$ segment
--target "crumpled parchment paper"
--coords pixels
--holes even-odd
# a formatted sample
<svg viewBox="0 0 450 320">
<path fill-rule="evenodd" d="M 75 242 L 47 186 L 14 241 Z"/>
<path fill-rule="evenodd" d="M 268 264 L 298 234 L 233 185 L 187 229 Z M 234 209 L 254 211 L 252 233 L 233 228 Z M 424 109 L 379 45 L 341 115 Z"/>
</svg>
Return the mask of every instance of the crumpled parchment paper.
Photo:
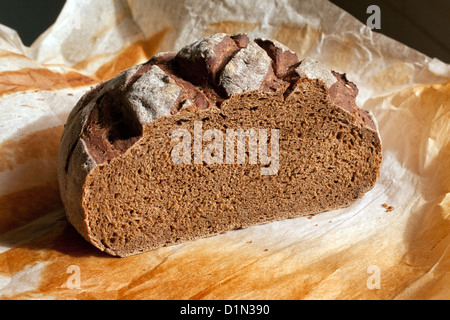
<svg viewBox="0 0 450 320">
<path fill-rule="evenodd" d="M 336 6 L 324 0 L 225 1 L 68 0 L 56 22 L 30 47 L 24 46 L 15 31 L 0 24 L 0 202 L 0 298 L 5 299 L 450 299 L 450 66 L 375 32 Z M 378 122 L 383 144 L 384 165 L 375 188 L 349 208 L 239 230 L 126 258 L 114 258 L 100 252 L 79 236 L 66 220 L 58 192 L 56 166 L 59 141 L 67 115 L 82 94 L 95 84 L 162 51 L 174 51 L 193 41 L 216 32 L 246 32 L 252 37 L 274 38 L 296 51 L 301 59 L 308 54 L 336 71 L 343 72 L 361 89 L 357 102 L 363 108 L 372 110 Z"/>
</svg>

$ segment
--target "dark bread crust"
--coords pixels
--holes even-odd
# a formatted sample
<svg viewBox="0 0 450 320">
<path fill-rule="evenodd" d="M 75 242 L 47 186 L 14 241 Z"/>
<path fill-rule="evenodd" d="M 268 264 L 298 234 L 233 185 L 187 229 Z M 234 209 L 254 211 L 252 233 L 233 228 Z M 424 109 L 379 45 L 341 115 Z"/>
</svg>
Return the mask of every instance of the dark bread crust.
<svg viewBox="0 0 450 320">
<path fill-rule="evenodd" d="M 310 210 L 293 212 L 261 220 L 260 223 L 333 209 L 348 205 L 373 187 L 378 177 L 381 164 L 381 143 L 374 118 L 367 112 L 358 108 L 355 101 L 358 91 L 357 87 L 343 75 L 329 71 L 317 62 L 306 59 L 300 61 L 294 53 L 276 41 L 264 39 L 249 40 L 246 35 L 236 35 L 216 34 L 185 47 L 177 53 L 163 53 L 157 55 L 147 62 L 124 71 L 116 77 L 97 86 L 83 96 L 70 114 L 62 137 L 58 162 L 58 170 L 61 194 L 69 220 L 83 237 L 100 249 L 113 255 L 126 256 L 161 246 L 181 242 L 230 230 L 236 227 L 244 227 L 256 224 L 256 217 L 240 221 L 237 226 L 228 227 L 217 225 L 213 231 L 201 230 L 191 233 L 178 226 L 157 237 L 148 230 L 148 237 L 154 237 L 153 242 L 141 235 L 141 240 L 125 241 L 122 245 L 110 243 L 105 238 L 112 239 L 111 234 L 117 234 L 117 229 L 106 224 L 102 230 L 96 229 L 103 218 L 93 213 L 95 205 L 90 189 L 98 187 L 95 180 L 102 176 L 102 168 L 112 168 L 114 162 L 142 151 L 142 141 L 148 141 L 148 134 L 158 135 L 158 125 L 167 123 L 169 127 L 177 123 L 187 122 L 206 114 L 208 119 L 218 114 L 224 115 L 233 102 L 241 110 L 247 110 L 239 104 L 243 101 L 248 105 L 252 103 L 248 97 L 281 105 L 289 103 L 300 106 L 309 106 L 313 99 L 317 105 L 323 105 L 322 109 L 333 110 L 332 115 L 338 114 L 354 136 L 370 142 L 368 158 L 367 176 L 355 188 L 348 197 L 328 204 L 312 203 Z M 102 207 L 106 218 L 111 219 L 109 210 Z M 315 134 L 332 134 L 326 130 L 318 130 Z M 159 216 L 164 209 L 159 208 L 154 215 Z M 230 217 L 238 221 L 240 217 L 230 213 Z M 270 108 L 262 101 L 261 110 Z M 354 157 L 364 157 L 358 150 Z M 316 92 L 314 96 L 309 96 L 307 92 Z M 122 240 L 133 235 L 127 234 Z M 168 225 L 160 225 L 163 230 Z M 352 176 L 349 183 L 356 179 Z M 308 97 L 302 100 L 299 96 Z"/>
<path fill-rule="evenodd" d="M 283 45 L 275 40 L 265 39 L 255 39 L 255 42 L 262 48 L 266 51 L 269 56 L 273 61 L 273 66 L 274 72 L 277 77 L 281 79 L 285 79 L 292 75 L 300 62 L 296 54 L 288 48 Z"/>
</svg>

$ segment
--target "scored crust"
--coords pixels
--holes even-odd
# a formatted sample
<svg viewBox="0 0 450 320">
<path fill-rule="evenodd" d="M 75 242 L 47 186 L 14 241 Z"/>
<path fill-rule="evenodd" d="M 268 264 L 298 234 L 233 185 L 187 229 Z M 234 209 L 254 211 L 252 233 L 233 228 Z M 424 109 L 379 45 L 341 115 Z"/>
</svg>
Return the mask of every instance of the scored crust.
<svg viewBox="0 0 450 320">
<path fill-rule="evenodd" d="M 312 214 L 348 206 L 374 186 L 381 166 L 381 143 L 375 120 L 370 112 L 358 108 L 355 101 L 359 89 L 343 75 L 329 70 L 319 62 L 307 57 L 300 61 L 294 52 L 275 40 L 263 39 L 250 40 L 245 34 L 230 35 L 216 34 L 186 46 L 178 52 L 159 53 L 147 62 L 124 71 L 112 79 L 99 84 L 83 96 L 69 115 L 61 141 L 58 159 L 58 172 L 61 195 L 68 219 L 81 235 L 99 249 L 112 255 L 127 256 L 160 247 L 276 220 Z M 272 138 L 271 129 L 276 129 L 279 140 L 278 169 L 273 175 L 261 175 L 261 167 L 268 166 L 260 158 L 255 164 L 248 152 L 243 163 L 208 163 L 202 162 L 176 163 L 170 158 L 177 141 L 171 140 L 173 131 L 181 129 L 195 137 L 195 124 L 200 124 L 203 132 L 211 129 L 225 133 L 228 129 L 253 130 L 267 129 Z M 209 141 L 201 141 L 200 150 L 208 146 Z M 270 139 L 266 146 L 275 147 Z"/>
</svg>

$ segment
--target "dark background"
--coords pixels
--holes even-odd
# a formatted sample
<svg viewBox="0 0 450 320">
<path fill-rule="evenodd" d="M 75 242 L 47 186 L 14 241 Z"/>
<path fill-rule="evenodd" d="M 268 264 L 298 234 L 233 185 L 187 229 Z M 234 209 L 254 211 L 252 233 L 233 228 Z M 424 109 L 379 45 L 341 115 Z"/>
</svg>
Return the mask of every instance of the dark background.
<svg viewBox="0 0 450 320">
<path fill-rule="evenodd" d="M 370 14 L 366 13 L 367 7 L 373 4 L 378 5 L 381 10 L 381 30 L 373 30 L 382 33 L 424 53 L 431 57 L 435 57 L 450 64 L 450 0 L 330 0 L 351 14 L 365 24 Z M 24 44 L 28 46 L 44 31 L 53 24 L 66 0 L 0 0 L 0 23 L 17 30 Z"/>
</svg>

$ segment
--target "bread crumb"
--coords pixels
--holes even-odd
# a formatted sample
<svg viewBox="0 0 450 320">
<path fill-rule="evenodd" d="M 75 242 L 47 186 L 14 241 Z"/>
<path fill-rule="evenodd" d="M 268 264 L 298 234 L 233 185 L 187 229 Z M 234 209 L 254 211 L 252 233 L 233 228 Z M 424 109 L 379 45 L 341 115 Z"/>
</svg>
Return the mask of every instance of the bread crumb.
<svg viewBox="0 0 450 320">
<path fill-rule="evenodd" d="M 384 202 L 381 206 L 387 210 L 384 212 L 390 212 L 394 210 L 394 207 L 389 205 L 385 203 Z"/>
<path fill-rule="evenodd" d="M 268 251 L 268 249 L 264 249 L 264 251 Z"/>
<path fill-rule="evenodd" d="M 250 240 L 245 243 L 249 243 L 248 244 L 252 243 L 252 240 Z"/>
</svg>

